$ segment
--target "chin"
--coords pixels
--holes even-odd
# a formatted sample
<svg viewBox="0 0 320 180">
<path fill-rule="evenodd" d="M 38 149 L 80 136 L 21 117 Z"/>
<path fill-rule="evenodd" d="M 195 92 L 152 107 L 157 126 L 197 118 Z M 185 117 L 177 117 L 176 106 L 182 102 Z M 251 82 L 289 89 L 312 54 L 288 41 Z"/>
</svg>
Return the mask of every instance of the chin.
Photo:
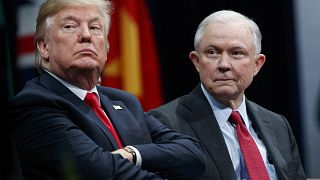
<svg viewBox="0 0 320 180">
<path fill-rule="evenodd" d="M 217 89 L 212 93 L 219 97 L 232 98 L 238 93 L 233 89 L 227 88 L 221 88 Z"/>
<path fill-rule="evenodd" d="M 96 66 L 80 65 L 76 65 L 78 66 L 73 66 L 69 69 L 72 71 L 76 71 L 81 74 L 87 74 L 88 76 L 88 73 L 97 73 L 100 68 L 99 68 Z"/>
<path fill-rule="evenodd" d="M 95 69 L 100 65 L 96 60 L 90 59 L 82 59 L 81 61 L 77 61 L 75 65 L 75 66 L 80 68 L 83 69 Z"/>
</svg>

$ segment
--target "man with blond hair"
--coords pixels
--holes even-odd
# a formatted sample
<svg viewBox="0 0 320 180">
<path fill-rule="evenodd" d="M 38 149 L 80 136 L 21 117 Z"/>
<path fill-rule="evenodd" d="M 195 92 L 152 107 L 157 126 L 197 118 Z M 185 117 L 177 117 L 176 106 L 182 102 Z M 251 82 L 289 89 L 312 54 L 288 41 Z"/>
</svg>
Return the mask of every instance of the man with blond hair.
<svg viewBox="0 0 320 180">
<path fill-rule="evenodd" d="M 106 61 L 109 46 L 107 36 L 110 25 L 110 13 L 111 5 L 109 1 L 101 0 L 46 0 L 41 6 L 38 14 L 35 38 L 36 49 L 35 56 L 36 66 L 40 75 L 27 83 L 23 90 L 12 99 L 10 103 L 11 117 L 13 121 L 13 129 L 23 177 L 27 179 L 90 179 L 94 180 L 119 179 L 154 179 L 175 178 L 188 179 L 201 175 L 205 168 L 205 159 L 202 146 L 198 141 L 191 137 L 174 132 L 163 125 L 151 115 L 146 115 L 136 97 L 126 92 L 116 89 L 99 86 L 99 78 Z"/>
</svg>

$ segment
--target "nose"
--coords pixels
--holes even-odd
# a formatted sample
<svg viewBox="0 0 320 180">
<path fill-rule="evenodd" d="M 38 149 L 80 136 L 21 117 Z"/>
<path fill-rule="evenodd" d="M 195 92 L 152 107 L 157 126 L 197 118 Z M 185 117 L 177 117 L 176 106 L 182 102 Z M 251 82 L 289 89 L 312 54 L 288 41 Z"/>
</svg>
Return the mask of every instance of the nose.
<svg viewBox="0 0 320 180">
<path fill-rule="evenodd" d="M 80 28 L 79 37 L 79 41 L 80 43 L 87 42 L 91 42 L 91 38 L 92 36 L 90 30 L 87 26 L 83 26 Z"/>
<path fill-rule="evenodd" d="M 227 71 L 231 69 L 230 60 L 229 54 L 225 52 L 223 53 L 222 53 L 221 57 L 218 62 L 218 66 L 219 70 L 225 72 L 223 71 Z"/>
</svg>

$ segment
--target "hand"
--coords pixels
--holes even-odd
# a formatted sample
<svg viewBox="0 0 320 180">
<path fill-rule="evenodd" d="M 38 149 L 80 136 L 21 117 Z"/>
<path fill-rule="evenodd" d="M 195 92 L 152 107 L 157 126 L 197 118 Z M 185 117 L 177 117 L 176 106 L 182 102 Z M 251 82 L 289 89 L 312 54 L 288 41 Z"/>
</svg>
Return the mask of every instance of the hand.
<svg viewBox="0 0 320 180">
<path fill-rule="evenodd" d="M 133 158 L 132 154 L 128 152 L 123 149 L 120 149 L 116 150 L 110 153 L 115 154 L 120 154 L 123 158 L 128 159 L 132 164 L 133 162 Z"/>
</svg>

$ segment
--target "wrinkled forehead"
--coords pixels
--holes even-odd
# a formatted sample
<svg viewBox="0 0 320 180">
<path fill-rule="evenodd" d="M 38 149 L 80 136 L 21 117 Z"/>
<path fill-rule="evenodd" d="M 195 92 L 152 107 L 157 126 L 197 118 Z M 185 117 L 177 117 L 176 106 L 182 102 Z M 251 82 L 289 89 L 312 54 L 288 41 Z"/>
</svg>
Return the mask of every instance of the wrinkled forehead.
<svg viewBox="0 0 320 180">
<path fill-rule="evenodd" d="M 55 19 L 62 20 L 84 20 L 91 21 L 92 19 L 101 21 L 102 22 L 103 22 L 102 18 L 102 14 L 100 13 L 99 12 L 97 8 L 93 6 L 88 6 L 90 7 L 66 7 L 62 9 L 53 16 Z"/>
<path fill-rule="evenodd" d="M 203 30 L 203 35 L 200 41 L 199 47 L 202 49 L 202 48 L 206 48 L 208 46 L 217 46 L 222 47 L 235 48 L 236 47 L 254 51 L 254 46 L 253 35 L 250 29 L 247 24 L 239 22 L 223 23 L 218 22 L 220 23 L 212 23 L 207 25 Z"/>
<path fill-rule="evenodd" d="M 69 22 L 82 23 L 86 23 L 90 24 L 95 23 L 99 24 L 103 29 L 104 32 L 108 33 L 110 24 L 110 19 L 101 13 L 100 13 L 99 9 L 92 5 L 90 6 L 67 6 L 61 9 L 56 13 L 52 16 L 47 18 L 47 22 L 46 23 L 48 28 L 55 26 L 59 26 Z"/>
<path fill-rule="evenodd" d="M 206 34 L 225 35 L 229 35 L 242 36 L 248 38 L 252 38 L 253 35 L 248 25 L 244 22 L 238 21 L 240 22 L 230 22 L 226 23 L 222 22 L 217 22 L 208 24 L 204 29 L 204 33 Z"/>
<path fill-rule="evenodd" d="M 248 25 L 246 23 L 238 22 L 233 22 L 229 23 L 213 23 L 209 24 L 204 28 L 203 32 L 203 36 L 201 40 L 204 40 L 211 37 L 215 38 L 219 38 L 224 39 L 222 38 L 231 39 L 237 39 L 243 41 L 245 41 L 250 40 L 252 44 L 253 42 L 253 34 L 250 29 Z"/>
</svg>

